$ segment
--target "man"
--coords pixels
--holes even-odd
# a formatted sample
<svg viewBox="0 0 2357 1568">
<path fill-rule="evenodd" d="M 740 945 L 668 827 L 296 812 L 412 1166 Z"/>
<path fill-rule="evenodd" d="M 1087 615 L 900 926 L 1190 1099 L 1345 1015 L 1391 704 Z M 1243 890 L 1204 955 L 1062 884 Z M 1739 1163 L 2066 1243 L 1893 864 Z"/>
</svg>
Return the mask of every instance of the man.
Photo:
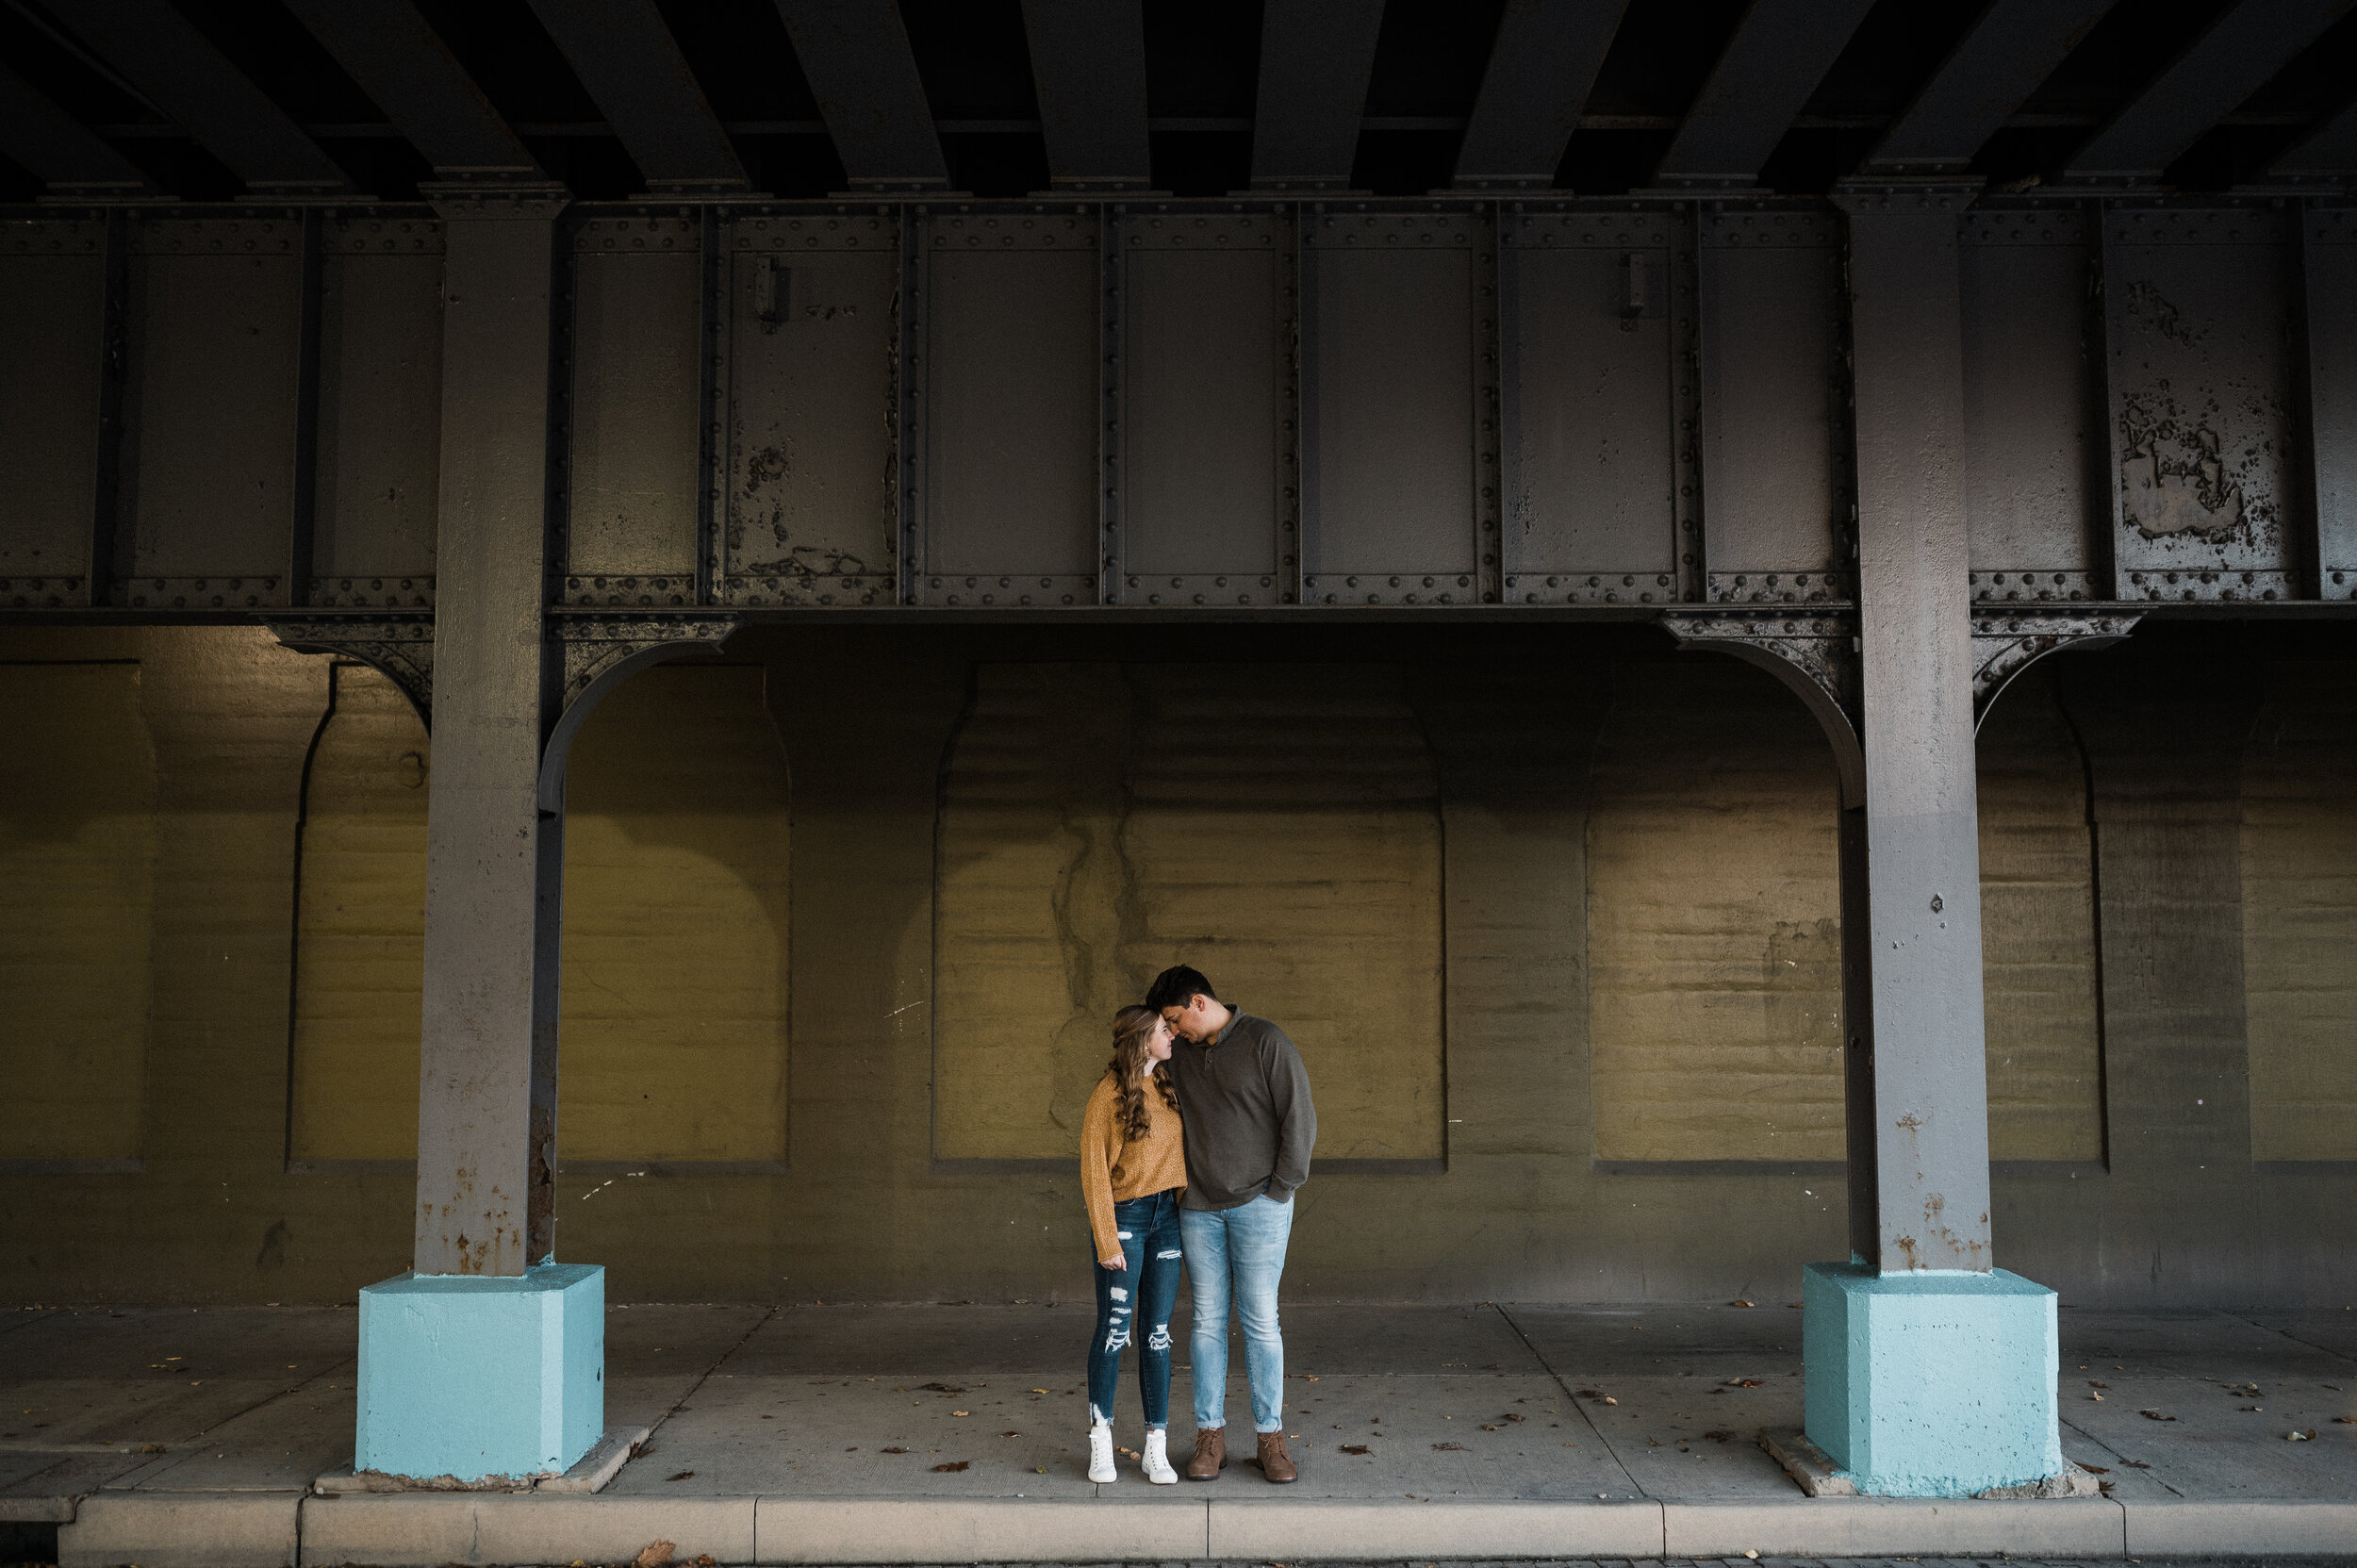
<svg viewBox="0 0 2357 1568">
<path fill-rule="evenodd" d="M 1201 972 L 1181 965 L 1160 974 L 1146 1002 L 1161 1013 L 1179 1041 L 1168 1064 L 1180 1103 L 1188 1184 L 1178 1219 L 1193 1303 L 1192 1374 L 1197 1436 L 1184 1475 L 1195 1482 L 1215 1480 L 1227 1462 L 1224 1419 L 1230 1302 L 1242 1322 L 1260 1465 L 1268 1482 L 1284 1483 L 1298 1479 L 1282 1433 L 1283 1353 L 1277 1298 L 1297 1190 L 1308 1178 L 1316 1125 L 1310 1087 L 1296 1047 L 1277 1025 L 1223 1005 Z"/>
</svg>

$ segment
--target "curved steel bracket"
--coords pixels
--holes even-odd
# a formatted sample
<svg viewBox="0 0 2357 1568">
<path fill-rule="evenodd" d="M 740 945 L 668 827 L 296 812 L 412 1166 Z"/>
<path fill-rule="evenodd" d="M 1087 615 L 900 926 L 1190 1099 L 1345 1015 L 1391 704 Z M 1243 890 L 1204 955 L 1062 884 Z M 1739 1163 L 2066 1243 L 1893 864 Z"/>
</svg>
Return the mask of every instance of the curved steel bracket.
<svg viewBox="0 0 2357 1568">
<path fill-rule="evenodd" d="M 657 616 L 553 611 L 548 616 L 546 635 L 557 650 L 555 719 L 543 751 L 538 790 L 541 810 L 563 810 L 565 765 L 572 740 L 600 700 L 643 669 L 690 653 L 716 652 L 742 623 L 740 617 L 729 613 L 693 612 Z"/>
<path fill-rule="evenodd" d="M 1976 731 L 2003 689 L 2025 669 L 2049 654 L 2069 649 L 2096 649 L 2122 642 L 2142 619 L 2143 611 L 2030 612 L 1984 612 L 1976 609 L 1972 615 L 1973 703 Z"/>
<path fill-rule="evenodd" d="M 282 645 L 298 652 L 332 654 L 364 664 L 385 675 L 401 691 L 431 733 L 435 626 L 433 613 L 429 612 L 346 616 L 265 617 L 264 623 Z"/>
<path fill-rule="evenodd" d="M 1788 606 L 1763 606 L 1755 611 L 1732 607 L 1722 610 L 1668 612 L 1659 620 L 1682 648 L 1722 652 L 1764 668 L 1793 691 L 1818 720 L 1834 751 L 1843 806 L 1863 805 L 1865 791 L 1860 716 L 1860 680 L 1855 611 L 1829 609 L 1797 614 Z"/>
</svg>

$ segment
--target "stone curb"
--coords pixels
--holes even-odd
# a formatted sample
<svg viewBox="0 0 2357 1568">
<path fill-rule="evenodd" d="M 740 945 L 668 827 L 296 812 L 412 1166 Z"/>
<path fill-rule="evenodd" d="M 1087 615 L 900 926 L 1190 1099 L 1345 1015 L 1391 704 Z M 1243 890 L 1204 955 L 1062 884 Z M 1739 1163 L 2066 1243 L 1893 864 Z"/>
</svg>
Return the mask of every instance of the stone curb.
<svg viewBox="0 0 2357 1568">
<path fill-rule="evenodd" d="M 2126 1504 L 2125 1544 L 2129 1556 L 2277 1555 L 2341 1555 L 2357 1550 L 2357 1502 L 2287 1499 L 2266 1501 L 2162 1500 Z"/>
<path fill-rule="evenodd" d="M 2357 1501 L 1907 1500 L 1786 1498 L 1602 1502 L 1219 1499 L 1179 1493 L 1115 1500 L 569 1496 L 429 1494 L 319 1497 L 294 1493 L 110 1493 L 91 1496 L 58 1534 L 58 1568 L 494 1568 L 574 1560 L 627 1564 L 654 1542 L 670 1542 L 677 1564 L 708 1555 L 718 1564 L 1008 1562 L 1509 1559 L 1917 1556 L 2082 1558 L 2332 1555 L 2357 1542 Z"/>
<path fill-rule="evenodd" d="M 1621 1502 L 1404 1501 L 1211 1501 L 1207 1555 L 1213 1560 L 1296 1560 L 1306 1559 L 1396 1560 L 1402 1557 L 1513 1559 L 1653 1558 L 1661 1554 L 1663 1505 L 1652 1499 Z"/>
<path fill-rule="evenodd" d="M 104 1493 L 82 1499 L 73 1522 L 59 1526 L 58 1568 L 109 1568 L 134 1562 L 144 1568 L 296 1568 L 302 1493 Z"/>
<path fill-rule="evenodd" d="M 2121 1505 L 2110 1499 L 1959 1500 L 1793 1498 L 1665 1501 L 1661 1555 L 1679 1557 L 1796 1556 L 1800 1557 L 2085 1556 L 2115 1558 L 2125 1555 Z"/>
<path fill-rule="evenodd" d="M 723 1565 L 753 1562 L 755 1501 L 751 1496 L 683 1499 L 519 1494 L 408 1494 L 307 1499 L 303 1506 L 300 1568 L 332 1568 L 363 1564 L 377 1568 L 432 1568 L 565 1562 L 628 1563 L 657 1540 L 672 1543 L 674 1561 L 690 1564 L 705 1554 Z M 143 1568 L 165 1568 L 151 1559 L 130 1558 Z"/>
<path fill-rule="evenodd" d="M 1180 1561 L 1202 1559 L 1206 1554 L 1205 1499 L 1178 1496 L 1166 1501 L 1084 1499 L 1065 1501 L 990 1500 L 964 1501 L 760 1499 L 756 1541 L 759 1563 L 918 1563 L 1013 1561 Z"/>
</svg>

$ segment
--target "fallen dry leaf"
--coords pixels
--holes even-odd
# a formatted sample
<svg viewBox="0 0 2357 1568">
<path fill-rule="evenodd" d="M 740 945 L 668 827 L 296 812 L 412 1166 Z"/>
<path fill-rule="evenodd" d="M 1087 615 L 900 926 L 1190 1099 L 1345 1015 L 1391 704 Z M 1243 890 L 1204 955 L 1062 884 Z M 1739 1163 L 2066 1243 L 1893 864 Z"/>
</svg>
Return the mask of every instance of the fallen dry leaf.
<svg viewBox="0 0 2357 1568">
<path fill-rule="evenodd" d="M 1439 1443 L 1432 1445 L 1433 1449 L 1437 1451 L 1461 1451 L 1462 1445 L 1456 1443 Z"/>
<path fill-rule="evenodd" d="M 1762 1386 L 1762 1379 L 1755 1378 L 1739 1378 L 1726 1380 L 1724 1386 L 1730 1387 L 1750 1388 Z"/>
<path fill-rule="evenodd" d="M 1019 1431 L 1012 1430 L 1008 1430 L 1000 1434 L 1002 1438 L 1013 1438 L 1020 1435 Z"/>
<path fill-rule="evenodd" d="M 964 1461 L 937 1464 L 931 1467 L 933 1472 L 938 1473 L 963 1472 L 968 1469 L 970 1461 Z"/>
<path fill-rule="evenodd" d="M 964 1417 L 970 1415 L 970 1411 L 954 1411 L 951 1412 L 954 1417 Z"/>
<path fill-rule="evenodd" d="M 1125 1446 L 1116 1446 L 1116 1455 L 1135 1460 L 1140 1457 L 1136 1451 Z"/>
<path fill-rule="evenodd" d="M 1369 1446 L 1362 1444 L 1343 1444 L 1340 1451 L 1351 1455 L 1365 1456 L 1371 1452 Z"/>
<path fill-rule="evenodd" d="M 898 1446 L 884 1448 L 879 1451 L 887 1454 L 903 1455 L 910 1451 L 906 1448 Z"/>
<path fill-rule="evenodd" d="M 2302 1441 L 2313 1440 L 2316 1435 L 2314 1428 L 2303 1430 L 2294 1430 L 2286 1434 L 2286 1441 Z"/>
<path fill-rule="evenodd" d="M 2176 1420 L 2174 1416 L 2167 1415 L 2156 1410 L 2148 1409 L 2139 1411 L 2139 1414 L 2148 1419 L 2164 1422 L 2172 1422 Z"/>
<path fill-rule="evenodd" d="M 1525 1416 L 1520 1413 L 1507 1412 L 1500 1418 L 1504 1421 L 1513 1423 L 1521 1423 L 1526 1420 Z"/>
<path fill-rule="evenodd" d="M 2131 1460 L 2122 1460 L 2121 1463 L 2127 1467 L 2140 1469 L 2148 1469 L 2152 1468 L 2149 1463 Z"/>
<path fill-rule="evenodd" d="M 634 1568 L 661 1568 L 669 1563 L 676 1549 L 674 1543 L 667 1540 L 658 1539 L 651 1543 L 640 1551 L 634 1560 Z"/>
<path fill-rule="evenodd" d="M 2333 1422 L 2337 1424 L 2347 1424 L 2357 1425 L 2357 1417 L 2346 1416 L 2332 1417 Z"/>
<path fill-rule="evenodd" d="M 2105 1475 L 2110 1473 L 2109 1468 L 2089 1464 L 2080 1464 L 2081 1468 L 2097 1475 Z"/>
<path fill-rule="evenodd" d="M 2095 1402 L 2103 1402 L 2103 1397 L 2102 1393 L 2091 1391 L 2089 1396 L 2090 1399 Z"/>
<path fill-rule="evenodd" d="M 952 1385 L 941 1382 L 931 1382 L 920 1386 L 921 1390 L 953 1395 L 966 1393 L 966 1388 L 960 1385 Z"/>
<path fill-rule="evenodd" d="M 1617 1398 L 1607 1395 L 1602 1397 L 1602 1402 L 1608 1406 L 1617 1406 L 1618 1402 Z"/>
<path fill-rule="evenodd" d="M 676 1482 L 693 1477 L 696 1472 L 689 1470 L 685 1470 L 675 1474 L 668 1477 L 668 1481 Z"/>
<path fill-rule="evenodd" d="M 1029 1392 L 1034 1395 L 1047 1395 L 1049 1391 L 1045 1388 L 1032 1388 Z"/>
<path fill-rule="evenodd" d="M 1728 1305 L 1738 1308 L 1753 1308 L 1755 1304 L 1749 1299 L 1738 1298 L 1731 1301 Z"/>
</svg>

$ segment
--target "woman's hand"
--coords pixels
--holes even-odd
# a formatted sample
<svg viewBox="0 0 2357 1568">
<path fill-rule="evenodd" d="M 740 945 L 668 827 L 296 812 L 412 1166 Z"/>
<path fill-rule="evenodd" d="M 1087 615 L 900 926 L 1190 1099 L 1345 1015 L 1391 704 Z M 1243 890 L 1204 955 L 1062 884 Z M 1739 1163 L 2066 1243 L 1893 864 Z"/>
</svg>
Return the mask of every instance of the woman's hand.
<svg viewBox="0 0 2357 1568">
<path fill-rule="evenodd" d="M 1113 1270 L 1125 1271 L 1127 1266 L 1126 1255 L 1117 1254 L 1110 1259 L 1100 1260 L 1100 1266 Z"/>
</svg>

